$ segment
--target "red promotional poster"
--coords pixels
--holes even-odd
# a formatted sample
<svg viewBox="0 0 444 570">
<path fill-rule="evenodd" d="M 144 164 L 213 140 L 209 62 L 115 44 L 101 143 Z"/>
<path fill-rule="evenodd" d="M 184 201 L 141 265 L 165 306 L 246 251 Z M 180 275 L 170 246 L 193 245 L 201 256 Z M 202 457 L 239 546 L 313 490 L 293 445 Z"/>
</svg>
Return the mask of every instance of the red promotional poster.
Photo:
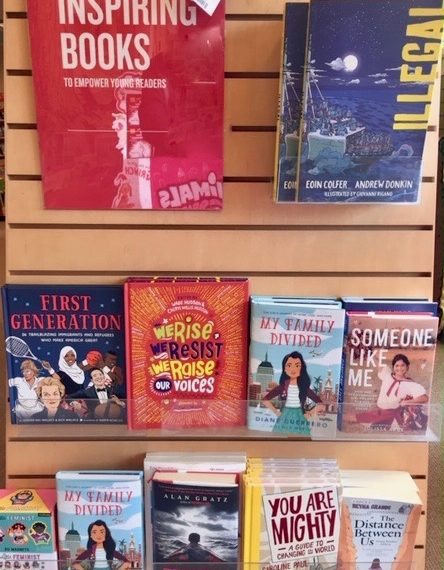
<svg viewBox="0 0 444 570">
<path fill-rule="evenodd" d="M 244 278 L 131 278 L 125 284 L 126 343 L 128 352 L 127 369 L 129 390 L 128 399 L 128 425 L 133 429 L 156 428 L 211 427 L 236 426 L 245 424 L 248 318 L 248 280 Z"/>
<path fill-rule="evenodd" d="M 215 210 L 223 208 L 223 150 L 224 12 L 223 0 L 211 17 L 191 0 L 27 0 L 42 175 L 45 208 L 53 209 L 136 209 Z"/>
</svg>

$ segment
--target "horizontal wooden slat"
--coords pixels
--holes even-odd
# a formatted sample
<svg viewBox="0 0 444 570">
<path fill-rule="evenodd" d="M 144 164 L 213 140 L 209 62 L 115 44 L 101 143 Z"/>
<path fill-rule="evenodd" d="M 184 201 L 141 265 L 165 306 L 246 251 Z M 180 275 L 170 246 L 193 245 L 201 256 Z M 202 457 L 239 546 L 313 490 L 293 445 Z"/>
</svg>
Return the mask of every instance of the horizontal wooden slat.
<svg viewBox="0 0 444 570">
<path fill-rule="evenodd" d="M 225 72 L 261 72 L 278 71 L 281 47 L 282 22 L 270 20 L 253 20 L 251 21 L 227 21 L 225 29 Z M 6 70 L 28 70 L 32 69 L 28 32 L 28 19 L 9 19 L 5 31 L 5 44 L 4 66 Z M 242 48 L 248 46 L 248 50 Z"/>
<path fill-rule="evenodd" d="M 28 23 L 27 19 L 8 19 L 7 24 L 4 29 L 4 69 L 31 69 L 31 58 L 28 33 Z"/>
<path fill-rule="evenodd" d="M 6 101 L 6 110 L 8 123 L 36 123 L 36 116 L 34 96 L 33 80 L 32 76 L 5 76 L 4 80 L 5 88 L 5 92 L 12 96 L 14 100 Z"/>
<path fill-rule="evenodd" d="M 366 231 L 353 230 L 340 232 L 329 230 L 317 232 L 302 229 L 290 237 L 288 230 L 246 230 L 241 232 L 234 230 L 219 231 L 210 229 L 205 231 L 168 229 L 167 240 L 165 229 L 143 230 L 77 229 L 75 233 L 75 251 L 85 254 L 72 256 L 74 237 L 71 232 L 60 229 L 40 231 L 13 228 L 9 230 L 7 248 L 7 266 L 9 270 L 78 270 L 89 271 L 108 270 L 110 266 L 119 271 L 128 272 L 145 267 L 155 271 L 204 271 L 216 272 L 221 270 L 246 272 L 253 271 L 281 272 L 292 271 L 373 271 L 428 272 L 433 265 L 434 236 L 432 231 L 392 231 L 388 240 L 386 230 Z M 279 257 L 275 252 L 286 252 Z M 91 254 L 91 245 L 97 254 Z"/>
<path fill-rule="evenodd" d="M 256 21 L 246 22 L 228 21 L 226 27 L 225 66 L 225 70 L 233 72 L 237 71 L 241 72 L 246 71 L 266 72 L 279 71 L 281 51 L 282 21 Z M 248 49 L 244 48 L 248 45 Z"/>
<path fill-rule="evenodd" d="M 152 450 L 185 451 L 190 450 L 209 451 L 217 449 L 219 451 L 243 451 L 248 444 L 248 454 L 252 457 L 329 457 L 336 458 L 342 468 L 369 469 L 387 469 L 387 457 L 393 457 L 393 443 L 372 442 L 308 442 L 280 441 L 275 445 L 271 445 L 269 441 L 184 441 L 153 441 L 148 438 L 144 441 L 133 441 L 128 444 L 119 446 L 119 454 L 114 453 L 115 442 L 97 441 L 88 442 L 88 451 L 86 455 L 84 447 L 77 442 L 53 442 L 49 441 L 37 442 L 15 442 L 9 444 L 8 471 L 12 476 L 16 474 L 26 474 L 31 477 L 36 474 L 47 475 L 63 469 L 141 469 L 145 452 Z M 391 460 L 392 469 L 405 470 L 417 475 L 418 467 L 427 464 L 428 451 L 426 444 L 414 443 L 400 443 L 400 452 L 395 461 Z"/>
<path fill-rule="evenodd" d="M 226 0 L 226 14 L 278 14 L 282 13 L 285 0 Z M 26 0 L 4 0 L 5 12 L 25 12 L 27 8 L 27 4 Z M 295 2 L 300 0 L 291 0 Z"/>
<path fill-rule="evenodd" d="M 8 223 L 13 224 L 118 224 L 125 224 L 129 226 L 137 224 L 167 225 L 180 224 L 207 225 L 274 225 L 282 227 L 295 226 L 312 226 L 315 232 L 315 227 L 326 224 L 335 226 L 352 225 L 390 225 L 396 220 L 403 224 L 426 225 L 433 223 L 435 211 L 435 183 L 424 183 L 422 187 L 422 198 L 420 204 L 407 207 L 402 210 L 402 219 L 398 220 L 399 206 L 387 204 L 343 205 L 339 208 L 335 205 L 323 205 L 316 207 L 305 205 L 291 205 L 275 204 L 272 200 L 272 183 L 224 183 L 224 206 L 222 212 L 188 212 L 107 211 L 85 211 L 45 210 L 43 206 L 43 192 L 42 183 L 38 181 L 15 181 L 7 181 L 8 213 Z"/>
<path fill-rule="evenodd" d="M 278 93 L 278 79 L 249 78 L 225 79 L 225 123 L 228 128 L 238 125 L 249 126 L 275 126 L 277 109 Z M 8 110 L 8 123 L 21 124 L 27 124 L 36 123 L 35 103 L 32 76 L 10 76 L 5 77 L 5 90 L 13 96 L 13 103 Z M 439 124 L 439 106 L 434 105 L 430 117 L 430 124 L 435 125 Z M 440 89 L 436 89 L 437 97 Z"/>
<path fill-rule="evenodd" d="M 54 477 L 50 477 L 42 479 L 38 478 L 31 478 L 28 474 L 23 474 L 16 478 L 16 482 L 21 481 L 17 486 L 23 486 L 21 485 L 32 486 L 30 487 L 36 486 L 42 488 L 53 488 L 55 485 L 55 481 Z M 419 494 L 424 506 L 427 501 L 427 480 L 416 480 L 415 482 L 419 488 Z M 32 479 L 33 484 L 29 484 Z"/>
<path fill-rule="evenodd" d="M 226 130 L 224 142 L 225 154 L 224 175 L 228 177 L 272 177 L 274 172 L 275 132 L 232 132 Z M 41 175 L 37 131 L 33 129 L 14 129 L 6 128 L 7 139 L 6 172 L 10 175 Z M 438 132 L 428 132 L 426 138 L 427 148 L 426 146 L 423 168 L 423 176 L 432 178 L 436 178 L 436 150 L 438 142 Z"/>
<path fill-rule="evenodd" d="M 25 12 L 27 9 L 27 0 L 3 0 L 4 11 L 7 12 Z"/>
<path fill-rule="evenodd" d="M 275 126 L 276 120 L 278 93 L 278 79 L 248 79 L 242 78 L 240 79 L 225 79 L 225 122 L 227 126 L 236 125 L 244 125 Z M 10 76 L 5 76 L 5 90 L 13 96 L 13 102 L 7 110 L 8 118 L 8 123 L 21 124 L 36 123 L 36 119 L 33 84 L 32 76 Z"/>
<path fill-rule="evenodd" d="M 251 292 L 256 294 L 295 295 L 321 296 L 326 295 L 334 296 L 351 295 L 378 296 L 421 297 L 432 298 L 433 292 L 433 280 L 431 276 L 427 277 L 407 276 L 387 277 L 371 272 L 365 277 L 349 274 L 327 276 L 320 272 L 316 275 L 291 277 L 276 275 L 250 277 Z M 31 273 L 24 271 L 19 274 L 7 272 L 7 282 L 11 283 L 44 284 L 111 284 L 122 283 L 129 274 L 99 274 L 84 272 L 76 275 L 71 272 L 61 273 L 55 271 L 51 274 Z M 172 268 L 168 273 L 173 273 Z M 146 275 L 150 271 L 146 269 Z"/>
<path fill-rule="evenodd" d="M 273 173 L 275 134 L 264 132 L 251 133 L 247 132 L 227 132 L 225 136 L 225 157 L 224 174 L 231 177 L 242 176 L 247 177 L 252 176 L 271 177 Z M 41 174 L 37 130 L 24 130 L 6 129 L 7 137 L 6 172 L 10 175 L 37 175 Z"/>
<path fill-rule="evenodd" d="M 285 4 L 289 0 L 226 0 L 226 14 L 283 14 Z M 292 2 L 304 2 L 307 0 L 292 0 Z"/>
</svg>

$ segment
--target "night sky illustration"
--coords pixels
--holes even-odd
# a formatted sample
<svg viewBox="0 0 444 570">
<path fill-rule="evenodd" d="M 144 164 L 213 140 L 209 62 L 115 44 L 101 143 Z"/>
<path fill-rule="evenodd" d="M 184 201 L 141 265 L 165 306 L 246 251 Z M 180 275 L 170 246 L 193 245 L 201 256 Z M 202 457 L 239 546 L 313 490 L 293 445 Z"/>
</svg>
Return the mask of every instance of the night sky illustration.
<svg viewBox="0 0 444 570">
<path fill-rule="evenodd" d="M 311 6 L 311 31 L 312 37 L 311 66 L 320 84 L 326 87 L 347 85 L 358 87 L 384 86 L 393 87 L 399 85 L 399 67 L 403 63 L 401 55 L 403 44 L 410 42 L 417 42 L 422 46 L 425 40 L 421 38 L 406 37 L 406 25 L 436 19 L 436 17 L 412 17 L 407 13 L 411 7 L 432 8 L 441 8 L 443 0 L 335 0 L 319 0 Z M 348 56 L 355 56 L 359 62 L 355 70 L 348 69 L 343 60 Z M 417 65 L 423 65 L 424 72 L 429 73 L 432 64 L 420 61 Z M 348 59 L 348 67 L 353 67 L 353 60 Z"/>
</svg>

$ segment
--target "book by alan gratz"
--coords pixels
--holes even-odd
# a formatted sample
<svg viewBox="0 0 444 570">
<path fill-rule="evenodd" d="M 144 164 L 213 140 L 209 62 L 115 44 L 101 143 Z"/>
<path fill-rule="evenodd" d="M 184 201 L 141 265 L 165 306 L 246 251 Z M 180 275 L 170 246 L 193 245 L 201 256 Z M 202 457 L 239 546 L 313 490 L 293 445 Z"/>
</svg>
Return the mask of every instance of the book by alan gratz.
<svg viewBox="0 0 444 570">
<path fill-rule="evenodd" d="M 129 279 L 125 285 L 125 295 L 129 390 L 129 424 L 132 429 L 236 426 L 245 424 L 248 312 L 248 280 L 244 278 L 166 278 Z"/>
<path fill-rule="evenodd" d="M 187 209 L 202 210 L 222 208 L 223 191 L 224 4 L 221 0 L 211 17 L 191 0 L 100 0 L 61 0 L 55 1 L 27 0 L 28 14 L 44 199 L 45 207 L 53 209 Z"/>
</svg>

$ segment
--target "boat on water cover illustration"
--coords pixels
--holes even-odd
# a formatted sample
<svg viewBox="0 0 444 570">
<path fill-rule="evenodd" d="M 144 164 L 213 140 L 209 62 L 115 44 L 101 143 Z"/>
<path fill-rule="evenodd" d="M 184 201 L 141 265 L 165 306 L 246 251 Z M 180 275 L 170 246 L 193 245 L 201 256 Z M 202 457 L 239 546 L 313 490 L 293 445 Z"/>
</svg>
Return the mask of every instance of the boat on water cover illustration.
<svg viewBox="0 0 444 570">
<path fill-rule="evenodd" d="M 443 11 L 440 0 L 379 0 L 375 2 L 340 0 L 334 3 L 323 0 L 314 0 L 310 6 L 309 25 L 304 72 L 304 85 L 301 125 L 292 137 L 286 137 L 285 148 L 279 151 L 281 155 L 296 156 L 295 164 L 288 163 L 287 174 L 292 176 L 293 182 L 287 185 L 287 195 L 280 201 L 295 202 L 375 202 L 414 203 L 418 201 L 421 181 L 422 159 L 443 28 Z"/>
</svg>

